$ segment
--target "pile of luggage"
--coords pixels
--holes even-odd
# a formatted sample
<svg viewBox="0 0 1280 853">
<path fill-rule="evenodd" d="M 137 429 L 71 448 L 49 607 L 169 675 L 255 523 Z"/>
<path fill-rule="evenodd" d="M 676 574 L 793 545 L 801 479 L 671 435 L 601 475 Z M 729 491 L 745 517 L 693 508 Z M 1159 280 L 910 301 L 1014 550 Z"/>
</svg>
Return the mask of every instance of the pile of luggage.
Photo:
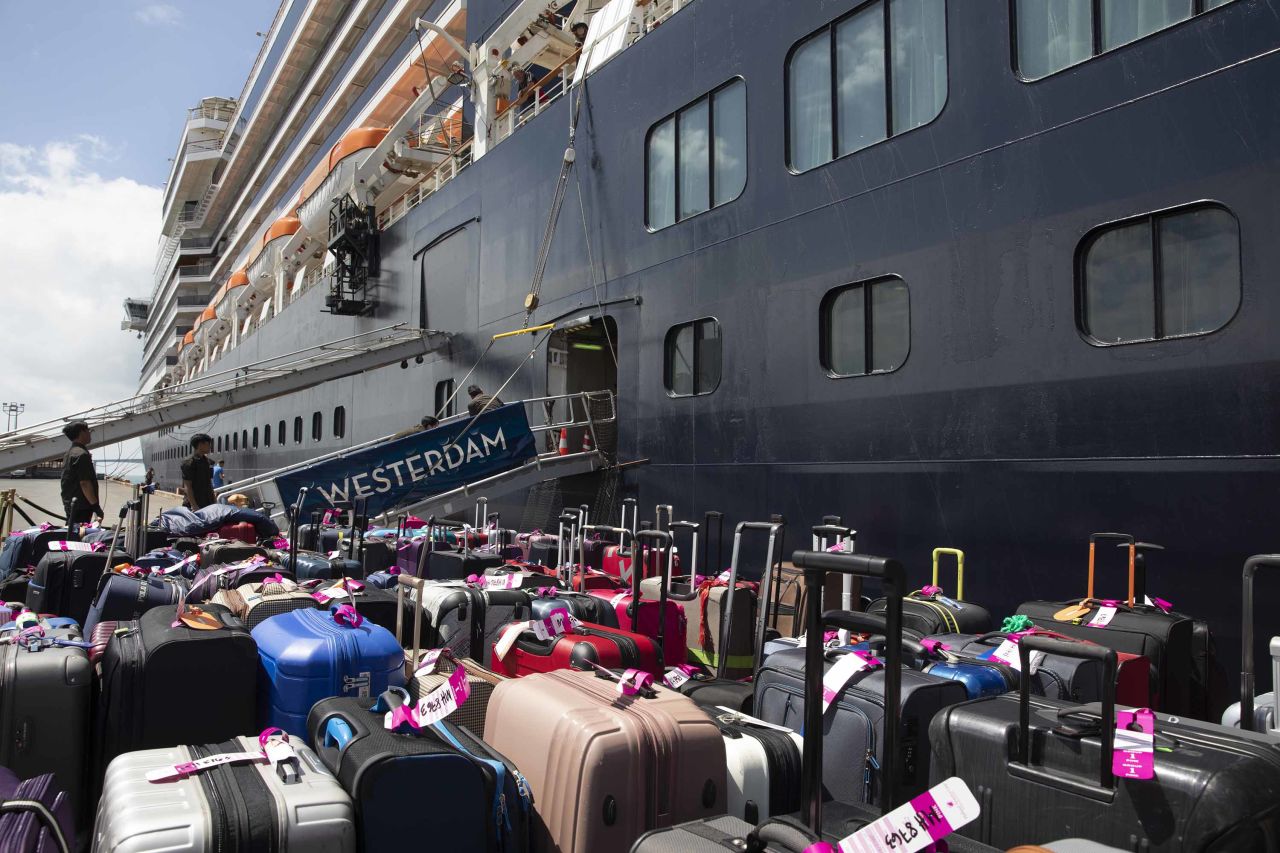
<svg viewBox="0 0 1280 853">
<path fill-rule="evenodd" d="M 374 528 L 355 511 L 295 519 L 288 536 L 262 540 L 251 525 L 197 539 L 148 540 L 146 553 L 126 554 L 112 537 L 54 528 L 15 532 L 0 551 L 0 851 L 390 851 L 408 844 L 433 850 L 586 853 L 692 851 L 1223 851 L 1280 850 L 1280 739 L 1275 694 L 1254 698 L 1250 632 L 1246 632 L 1243 700 L 1221 717 L 1209 627 L 1146 591 L 1146 559 L 1158 549 L 1121 533 L 1090 536 L 1086 596 L 1067 602 L 1030 601 L 1003 615 L 964 599 L 964 553 L 939 547 L 926 585 L 894 559 L 856 554 L 856 534 L 833 516 L 812 528 L 807 548 L 785 557 L 783 520 L 738 523 L 726 540 L 720 513 L 685 522 L 664 506 L 642 523 L 630 498 L 617 525 L 593 523 L 587 506 L 564 510 L 554 531 L 510 531 L 480 503 L 472 525 L 401 517 L 395 527 Z M 1127 596 L 1104 600 L 1095 591 L 1095 567 L 1127 567 Z M 1252 610 L 1252 574 L 1280 558 L 1260 555 L 1245 565 L 1245 607 Z M 956 565 L 952 589 L 939 574 L 949 560 Z"/>
</svg>

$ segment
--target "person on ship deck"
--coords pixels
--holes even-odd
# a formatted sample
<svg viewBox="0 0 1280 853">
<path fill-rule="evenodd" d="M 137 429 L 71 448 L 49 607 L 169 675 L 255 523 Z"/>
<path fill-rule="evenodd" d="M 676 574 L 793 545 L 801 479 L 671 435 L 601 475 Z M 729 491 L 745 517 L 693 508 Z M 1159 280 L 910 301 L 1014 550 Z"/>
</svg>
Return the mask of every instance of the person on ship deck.
<svg viewBox="0 0 1280 853">
<path fill-rule="evenodd" d="M 477 385 L 470 385 L 467 390 L 471 401 L 468 405 L 468 411 L 473 417 L 487 410 L 497 408 L 505 404 L 498 397 L 488 395 Z"/>
</svg>

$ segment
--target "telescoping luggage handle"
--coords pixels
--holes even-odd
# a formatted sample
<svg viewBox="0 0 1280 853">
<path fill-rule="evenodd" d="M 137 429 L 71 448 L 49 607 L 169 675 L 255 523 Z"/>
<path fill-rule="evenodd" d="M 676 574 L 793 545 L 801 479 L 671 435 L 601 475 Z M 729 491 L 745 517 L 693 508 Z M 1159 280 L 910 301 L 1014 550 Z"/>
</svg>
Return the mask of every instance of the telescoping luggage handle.
<svg viewBox="0 0 1280 853">
<path fill-rule="evenodd" d="M 759 604 L 753 651 L 752 673 L 758 672 L 761 664 L 772 595 L 774 571 L 777 565 L 785 524 L 780 521 L 765 522 L 740 522 L 735 529 L 728 584 L 730 590 L 736 589 L 741 551 L 741 543 L 744 532 L 749 530 L 764 531 L 768 533 L 766 561 L 759 588 L 763 601 Z M 729 647 L 727 634 L 732 623 L 734 595 L 729 595 L 724 609 L 720 640 L 722 653 L 718 660 L 718 676 L 723 678 L 726 667 Z"/>
<path fill-rule="evenodd" d="M 804 731 L 818 734 L 824 730 L 822 701 L 825 651 L 823 635 L 827 626 L 847 630 L 857 630 L 861 624 L 852 613 L 841 611 L 822 612 L 821 598 L 825 574 L 835 572 L 882 580 L 886 602 L 886 665 L 884 679 L 885 729 L 881 767 L 880 813 L 886 814 L 894 808 L 900 729 L 902 647 L 902 604 L 906 572 L 897 560 L 875 556 L 809 551 L 795 551 L 791 562 L 804 572 L 807 633 L 805 649 L 805 690 Z M 821 838 L 823 738 L 819 735 L 803 738 L 801 789 L 802 808 L 812 831 Z"/>
<path fill-rule="evenodd" d="M 660 578 L 668 578 L 671 572 L 672 556 L 672 536 L 668 531 L 642 530 L 637 533 L 632 558 L 632 598 L 629 605 L 634 627 L 638 622 L 638 614 L 641 597 L 640 585 L 643 574 L 642 567 L 636 564 L 637 559 L 643 559 L 646 543 L 651 542 L 656 553 Z M 657 655 L 660 667 L 665 664 L 665 632 L 668 591 L 665 583 L 659 583 Z M 663 560 L 665 555 L 665 567 Z"/>
<path fill-rule="evenodd" d="M 937 547 L 932 550 L 932 576 L 931 585 L 936 588 L 941 586 L 939 582 L 939 573 L 940 557 L 946 555 L 955 557 L 957 578 L 956 587 L 956 601 L 964 601 L 964 553 L 961 549 L 946 547 Z M 1091 549 L 1090 595 L 1092 595 L 1092 547 Z"/>
<path fill-rule="evenodd" d="M 696 600 L 699 596 L 698 585 L 700 524 L 688 521 L 672 521 L 669 526 L 674 541 L 677 530 L 688 530 L 692 533 L 690 546 L 691 562 L 689 569 L 690 586 L 688 593 L 677 593 L 672 586 L 674 579 L 674 558 L 668 560 L 668 572 L 662 576 L 662 582 L 670 599 L 687 602 Z"/>
<path fill-rule="evenodd" d="M 1260 567 L 1280 569 L 1280 554 L 1250 556 L 1244 564 L 1242 590 L 1242 654 L 1240 712 L 1240 727 L 1248 731 L 1254 730 L 1255 682 L 1254 657 L 1254 598 L 1253 594 L 1254 576 Z M 1273 681 L 1272 688 L 1275 699 L 1275 713 L 1272 724 L 1280 728 L 1280 663 L 1273 658 Z M 1274 655 L 1275 643 L 1273 639 L 1272 649 Z"/>
<path fill-rule="evenodd" d="M 1116 716 L 1115 706 L 1117 655 L 1114 650 L 1098 645 L 1029 634 L 1021 637 L 1017 645 L 1021 670 L 1019 695 L 1018 760 L 1009 764 L 1010 774 L 1094 799 L 1099 798 L 1099 792 L 1091 786 L 1048 772 L 1031 764 L 1030 708 L 1030 654 L 1037 651 L 1069 658 L 1100 660 L 1104 667 L 1100 723 L 1099 786 L 1104 797 L 1110 797 L 1114 787 L 1113 754 Z M 1059 715 L 1078 710 L 1070 706 Z"/>
<path fill-rule="evenodd" d="M 840 516 L 827 515 L 823 519 L 823 523 L 815 526 L 811 529 L 813 546 L 811 550 L 824 552 L 832 550 L 841 553 L 856 553 L 856 531 L 851 528 L 842 526 Z M 853 576 L 847 574 L 842 577 L 841 599 L 838 608 L 847 611 L 854 611 L 853 590 Z M 840 644 L 847 644 L 849 640 L 849 632 L 842 629 L 839 633 Z M 823 609 L 832 609 L 832 603 L 823 601 Z"/>
<path fill-rule="evenodd" d="M 1089 538 L 1088 584 L 1087 593 L 1087 598 L 1091 600 L 1095 598 L 1095 563 L 1097 543 L 1102 540 L 1117 540 L 1128 546 L 1128 592 L 1127 605 L 1132 609 L 1135 598 L 1137 544 L 1134 537 L 1128 534 L 1118 533 L 1092 533 Z M 958 589 L 958 598 L 964 598 Z"/>
</svg>

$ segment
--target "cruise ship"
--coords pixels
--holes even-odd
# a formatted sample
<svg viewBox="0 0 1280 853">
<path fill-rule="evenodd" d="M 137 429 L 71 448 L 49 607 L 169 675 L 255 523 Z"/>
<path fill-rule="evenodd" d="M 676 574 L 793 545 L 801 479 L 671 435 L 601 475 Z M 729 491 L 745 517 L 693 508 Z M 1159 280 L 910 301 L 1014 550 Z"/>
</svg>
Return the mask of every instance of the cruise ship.
<svg viewBox="0 0 1280 853">
<path fill-rule="evenodd" d="M 736 520 L 784 516 L 795 544 L 828 513 L 857 528 L 860 551 L 898 555 L 922 583 L 935 545 L 967 551 L 966 595 L 1003 614 L 1023 600 L 1084 595 L 1089 533 L 1121 529 L 1166 549 L 1148 556 L 1148 590 L 1214 623 L 1224 664 L 1235 669 L 1239 568 L 1248 554 L 1275 551 L 1280 425 L 1280 299 L 1265 270 L 1280 268 L 1280 244 L 1268 231 L 1280 218 L 1280 10 L 1274 0 L 576 0 L 283 0 L 239 96 L 203 98 L 188 113 L 167 185 L 152 295 L 127 302 L 128 326 L 144 333 L 141 392 L 400 323 L 445 333 L 449 344 L 426 358 L 339 379 L 145 438 L 144 457 L 172 485 L 193 431 L 209 432 L 232 480 L 254 476 L 461 410 L 472 382 L 510 401 L 583 390 L 614 390 L 617 403 L 615 490 L 696 520 L 713 508 Z M 1124 597 L 1123 569 L 1101 555 L 1097 593 Z M 559 329 L 530 359 L 529 338 L 493 336 L 554 321 Z"/>
</svg>

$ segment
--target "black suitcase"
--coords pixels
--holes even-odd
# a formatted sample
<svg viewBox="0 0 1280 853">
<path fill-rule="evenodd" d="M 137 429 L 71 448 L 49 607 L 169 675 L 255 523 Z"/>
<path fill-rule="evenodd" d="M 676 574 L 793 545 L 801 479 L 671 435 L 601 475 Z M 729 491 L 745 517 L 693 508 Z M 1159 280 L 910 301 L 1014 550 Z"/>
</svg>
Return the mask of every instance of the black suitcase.
<svg viewBox="0 0 1280 853">
<path fill-rule="evenodd" d="M 237 540 L 215 539 L 200 543 L 200 568 L 206 568 L 238 562 L 250 559 L 255 556 L 269 557 L 269 551 L 261 546 L 251 545 Z"/>
<path fill-rule="evenodd" d="M 59 784 L 69 795 L 73 810 L 82 818 L 85 814 L 86 799 L 84 763 L 92 689 L 92 669 L 85 650 L 77 645 L 55 645 L 61 640 L 77 642 L 82 638 L 78 629 L 51 629 L 42 637 L 0 645 L 0 768 L 7 768 L 23 778 L 46 773 L 55 773 Z M 4 849 L 3 840 L 0 835 L 0 849 Z"/>
<path fill-rule="evenodd" d="M 308 734 L 318 756 L 351 795 L 356 807 L 360 849 L 367 852 L 395 850 L 416 836 L 421 840 L 410 847 L 471 853 L 522 853 L 527 850 L 532 798 L 528 785 L 515 766 L 469 731 L 446 721 L 422 728 L 416 735 L 387 731 L 382 714 L 369 711 L 382 698 L 326 698 L 313 706 L 307 720 Z"/>
<path fill-rule="evenodd" d="M 46 553 L 41 559 L 27 589 L 26 602 L 28 608 L 37 613 L 48 613 L 75 619 L 78 624 L 84 625 L 96 594 L 100 578 L 108 568 L 109 556 L 122 562 L 129 559 L 120 553 L 74 551 Z"/>
<path fill-rule="evenodd" d="M 376 540 L 362 540 L 360 565 L 365 576 L 369 574 L 388 569 L 396 563 L 397 553 L 397 545 L 396 541 Z"/>
<path fill-rule="evenodd" d="M 903 602 L 904 630 L 919 637 L 940 633 L 981 634 L 993 630 L 992 619 L 987 609 L 963 599 L 964 579 L 964 553 L 955 548 L 935 548 L 933 552 L 932 586 L 910 592 Z M 957 582 L 954 596 L 946 596 L 939 585 L 939 557 L 943 554 L 955 555 L 957 562 Z M 866 608 L 869 613 L 883 613 L 884 598 L 873 602 Z"/>
<path fill-rule="evenodd" d="M 839 841 L 874 821 L 901 803 L 892 792 L 902 789 L 895 777 L 904 769 L 896 763 L 887 763 L 880 769 L 879 806 L 824 801 L 824 737 L 804 737 L 800 789 L 801 813 L 772 819 L 758 827 L 736 817 L 724 816 L 651 831 L 638 840 L 630 853 L 710 853 L 721 850 L 756 851 L 760 853 L 835 853 Z M 884 581 L 886 596 L 885 618 L 888 624 L 888 636 L 902 639 L 904 570 L 896 560 L 863 555 L 801 551 L 792 555 L 792 563 L 804 572 L 806 592 L 807 657 L 805 693 L 816 697 L 822 694 L 823 629 L 828 627 L 859 631 L 860 624 L 847 619 L 854 614 L 831 611 L 823 615 L 821 601 L 825 572 L 842 572 Z M 897 704 L 901 695 L 901 675 L 905 673 L 901 642 L 892 642 L 886 649 L 884 692 L 887 704 Z M 957 853 L 994 853 L 994 848 L 954 834 L 946 837 L 946 848 Z M 901 722 L 891 714 L 884 730 L 885 755 L 901 755 Z M 825 731 L 821 704 L 813 701 L 805 714 L 805 731 Z M 902 845 L 896 837 L 892 845 L 886 840 L 869 849 L 896 849 Z M 842 763 L 843 771 L 861 773 L 861 768 Z"/>
<path fill-rule="evenodd" d="M 1107 688 L 1101 704 L 1080 705 L 1030 696 L 1028 680 L 1024 679 L 1019 694 L 987 698 L 946 709 L 934 719 L 930 733 L 934 751 L 932 775 L 935 780 L 955 775 L 964 778 L 980 797 L 983 816 L 960 831 L 1001 848 L 1032 839 L 1075 835 L 1131 850 L 1203 853 L 1210 851 L 1280 851 L 1280 739 L 1159 713 L 1155 713 L 1154 778 L 1116 780 L 1112 766 L 1115 731 L 1114 679 L 1117 665 L 1115 650 L 1028 635 L 1018 645 L 1024 671 L 1030 652 L 1038 650 L 1061 656 L 1085 656 L 1104 661 Z"/>
<path fill-rule="evenodd" d="M 1207 654 L 1207 632 L 1202 631 L 1201 650 L 1197 655 L 1196 624 L 1191 618 L 1143 603 L 1138 588 L 1138 543 L 1129 534 L 1097 533 L 1090 536 L 1088 591 L 1086 598 L 1063 602 L 1033 601 L 1020 604 L 1016 613 L 1029 617 L 1037 626 L 1122 652 L 1146 656 L 1151 666 L 1150 684 L 1152 691 L 1150 707 L 1179 715 L 1205 715 L 1207 691 L 1192 687 L 1197 678 L 1197 656 L 1203 663 Z M 1094 595 L 1094 573 L 1097 542 L 1120 539 L 1128 553 L 1128 599 L 1102 604 Z M 1116 611 L 1106 627 L 1091 627 L 1088 623 L 1098 617 L 1103 607 L 1114 605 Z"/>
<path fill-rule="evenodd" d="M 125 623 L 111 638 L 100 662 L 99 692 L 94 727 L 94 769 L 98 781 L 111 759 L 124 752 L 190 743 L 214 743 L 257 731 L 257 685 L 259 664 L 256 644 L 242 622 L 225 608 L 210 603 L 199 607 L 216 629 L 194 629 L 181 622 L 175 628 L 176 606 L 163 606 L 147 611 L 137 621 Z"/>
<path fill-rule="evenodd" d="M 521 589 L 503 590 L 480 590 L 462 582 L 432 582 L 403 574 L 398 576 L 400 589 L 413 591 L 411 604 L 422 613 L 422 645 L 426 648 L 448 648 L 460 657 L 468 657 L 491 669 L 492 646 L 511 623 L 529 619 L 532 613 L 528 594 Z"/>
<path fill-rule="evenodd" d="M 35 566 L 48 550 L 49 543 L 57 540 L 75 541 L 81 538 L 63 528 L 49 528 L 42 530 L 16 531 L 9 534 L 0 550 L 0 578 L 15 571 Z M 107 531 L 109 540 L 111 531 Z"/>
<path fill-rule="evenodd" d="M 549 618 L 553 611 L 559 609 L 567 609 L 570 614 L 581 621 L 613 628 L 619 628 L 616 609 L 611 605 L 608 599 L 589 594 L 556 590 L 554 595 L 539 595 L 531 591 L 528 592 L 533 618 L 538 619 Z"/>
<path fill-rule="evenodd" d="M 501 556 L 484 554 L 469 550 L 465 551 L 433 551 L 428 552 L 425 570 L 425 577 L 433 581 L 450 580 L 464 580 L 473 575 L 482 576 L 487 569 L 499 567 L 505 562 Z"/>
</svg>

